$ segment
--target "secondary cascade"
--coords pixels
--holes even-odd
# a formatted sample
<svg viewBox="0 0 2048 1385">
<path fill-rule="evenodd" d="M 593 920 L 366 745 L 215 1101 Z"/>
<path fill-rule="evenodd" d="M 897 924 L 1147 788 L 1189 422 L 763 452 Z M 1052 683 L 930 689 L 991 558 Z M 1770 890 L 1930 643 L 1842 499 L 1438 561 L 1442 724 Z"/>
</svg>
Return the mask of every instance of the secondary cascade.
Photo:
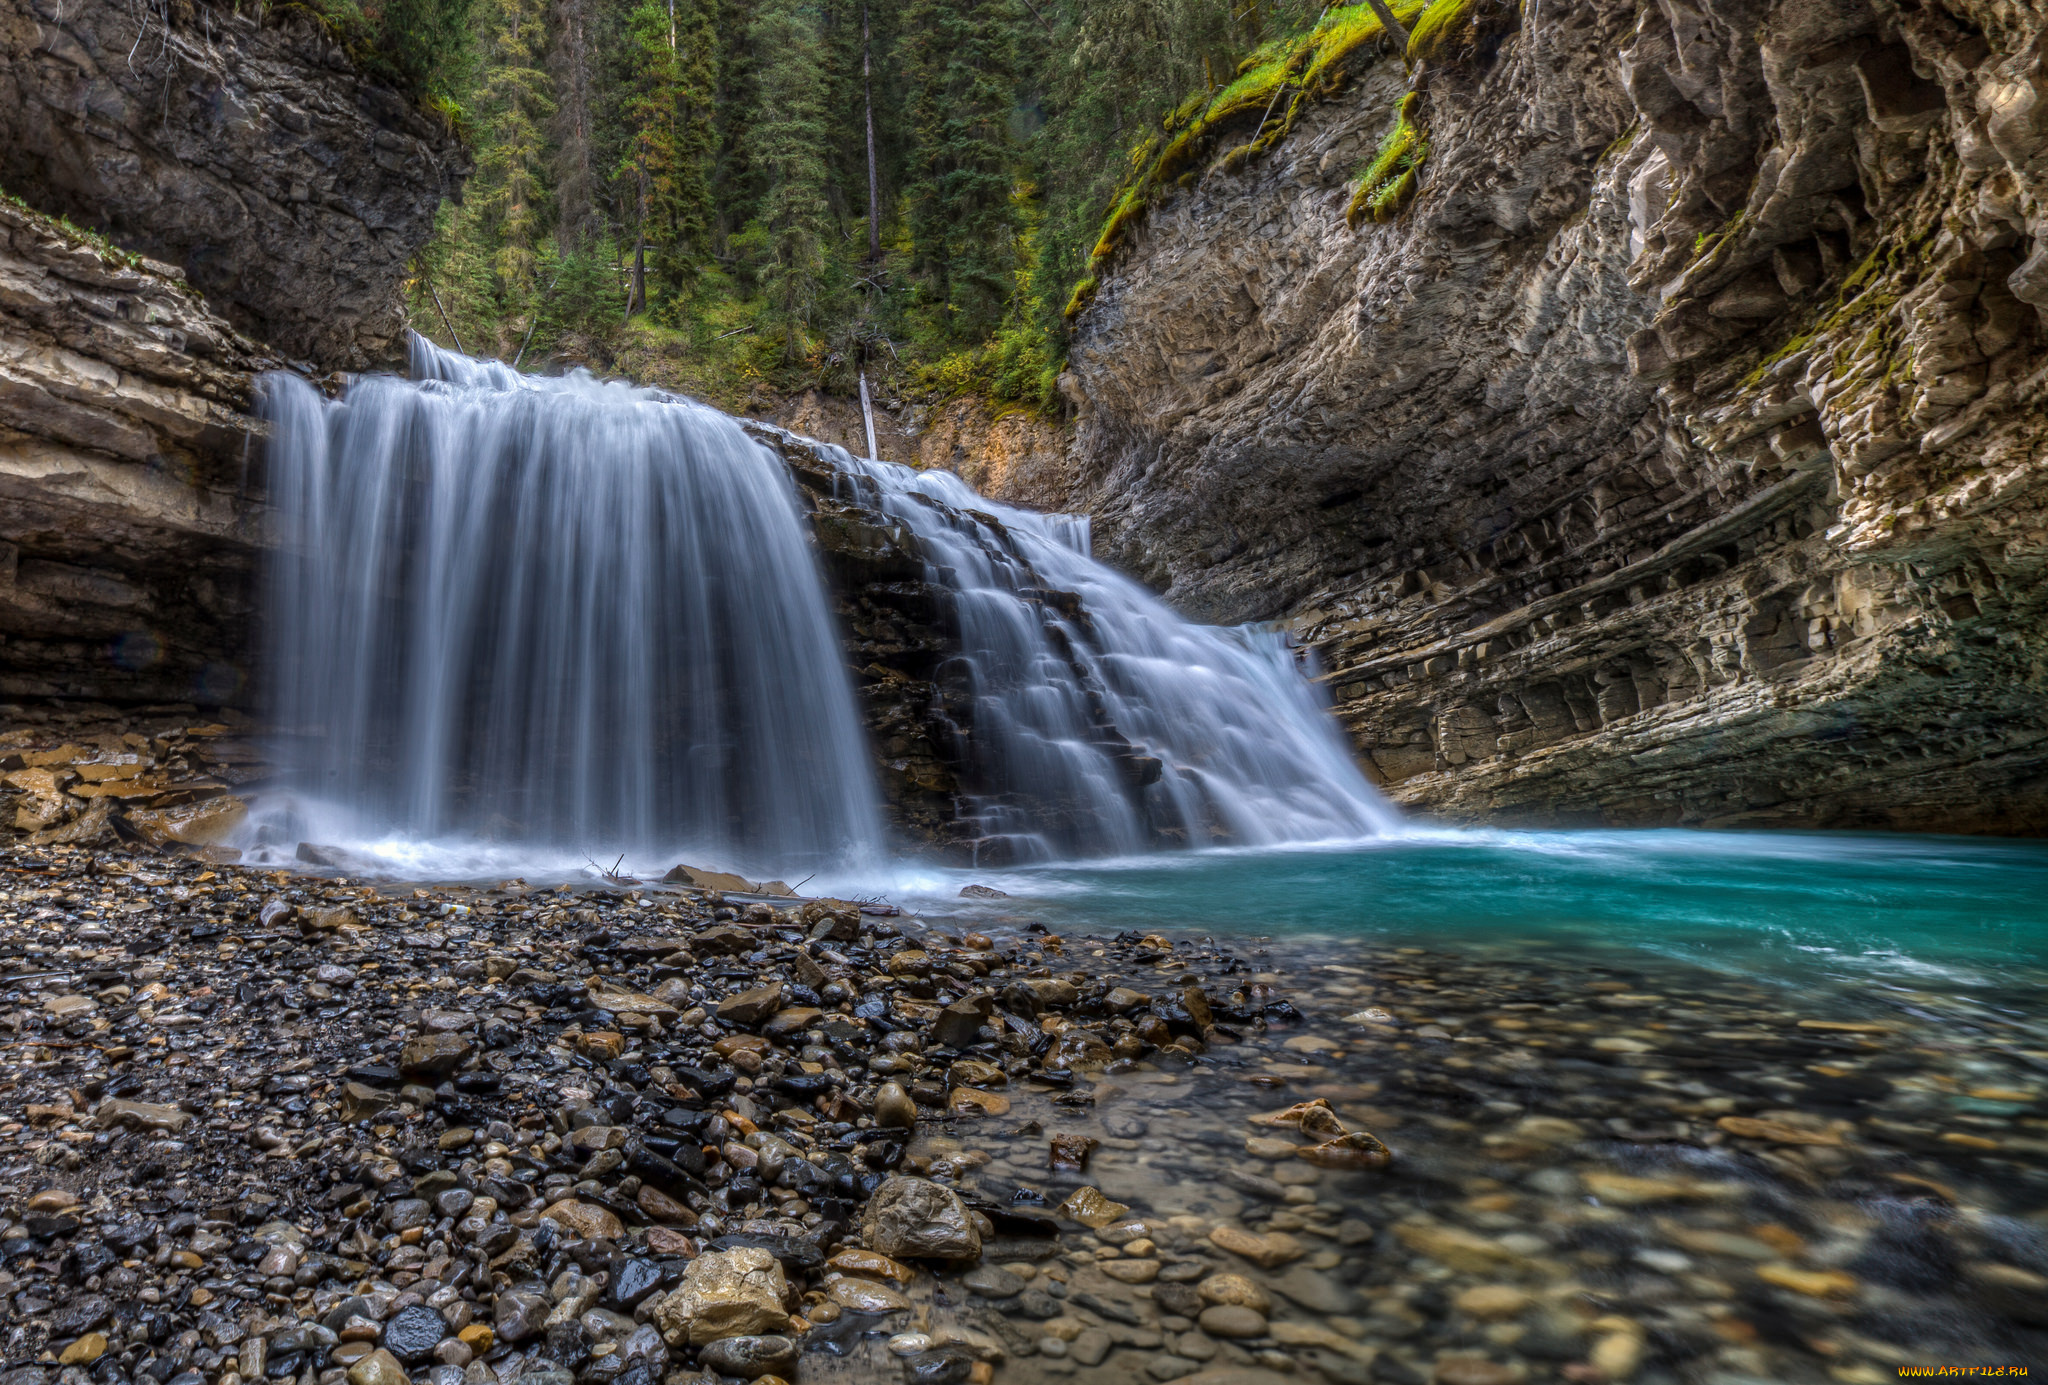
<svg viewBox="0 0 2048 1385">
<path fill-rule="evenodd" d="M 1258 846 L 1356 839 L 1393 829 L 1399 818 L 1361 774 L 1281 633 L 1256 627 L 1216 627 L 1187 622 L 1146 589 L 1092 557 L 1087 518 L 1034 512 L 988 501 L 952 472 L 854 458 L 838 447 L 815 444 L 862 495 L 917 535 L 933 582 L 950 590 L 961 653 L 939 681 L 949 692 L 982 833 L 978 848 L 999 862 L 1133 854 L 1171 846 Z"/>
</svg>

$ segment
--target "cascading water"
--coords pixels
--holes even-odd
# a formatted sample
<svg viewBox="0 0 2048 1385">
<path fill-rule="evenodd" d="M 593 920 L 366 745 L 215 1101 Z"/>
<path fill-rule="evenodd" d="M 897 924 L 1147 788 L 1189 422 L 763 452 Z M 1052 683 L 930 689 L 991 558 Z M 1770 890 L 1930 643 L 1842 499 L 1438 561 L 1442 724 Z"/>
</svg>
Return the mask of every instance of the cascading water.
<svg viewBox="0 0 2048 1385">
<path fill-rule="evenodd" d="M 882 845 L 877 794 L 840 648 L 791 481 L 776 459 L 723 413 L 671 397 L 579 376 L 547 380 L 447 353 L 415 338 L 412 381 L 364 376 L 335 404 L 291 376 L 267 377 L 271 488 L 284 531 L 269 612 L 276 717 L 304 792 L 352 813 L 354 834 L 493 838 L 590 852 L 684 850 L 730 868 L 780 870 L 872 858 Z"/>
<path fill-rule="evenodd" d="M 854 459 L 840 448 L 820 447 L 873 503 L 917 535 L 936 583 L 951 591 L 962 650 L 953 673 L 963 753 L 980 793 L 984 845 L 1007 859 L 1126 854 L 1169 845 L 1256 845 L 1359 838 L 1394 827 L 1397 817 L 1359 772 L 1278 632 L 1191 625 L 1141 587 L 1091 558 L 1086 520 L 992 504 L 952 473 Z"/>
<path fill-rule="evenodd" d="M 299 794 L 265 819 L 280 844 L 320 826 L 347 838 L 483 839 L 589 853 L 623 849 L 644 863 L 670 853 L 748 873 L 871 865 L 885 848 L 868 748 L 796 492 L 782 463 L 729 416 L 676 397 L 578 376 L 549 380 L 451 354 L 415 339 L 412 380 L 363 376 L 335 403 L 290 376 L 269 376 L 270 487 L 283 527 L 269 611 L 274 713 Z M 1357 839 L 1393 825 L 1275 633 L 1194 626 L 1089 556 L 1086 521 L 990 504 L 954 475 L 856 460 L 839 448 L 817 447 L 846 485 L 910 530 L 949 602 L 961 652 L 940 675 L 988 861 L 1127 854 L 1167 846 Z"/>
</svg>

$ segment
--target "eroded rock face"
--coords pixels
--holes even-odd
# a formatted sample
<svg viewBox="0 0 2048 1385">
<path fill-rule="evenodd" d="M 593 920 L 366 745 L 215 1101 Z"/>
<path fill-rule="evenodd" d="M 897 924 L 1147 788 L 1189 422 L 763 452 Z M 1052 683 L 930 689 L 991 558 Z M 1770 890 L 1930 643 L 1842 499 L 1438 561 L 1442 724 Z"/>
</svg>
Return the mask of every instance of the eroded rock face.
<svg viewBox="0 0 2048 1385">
<path fill-rule="evenodd" d="M 210 311 L 172 267 L 111 252 L 12 204 L 0 203 L 0 697 L 81 697 L 125 701 L 231 703 L 243 694 L 251 614 L 249 585 L 256 545 L 256 511 L 243 497 L 248 445 L 257 434 L 250 408 L 251 372 L 274 362 Z"/>
<path fill-rule="evenodd" d="M 1861 825 L 2006 832 L 2048 829 L 2048 702 L 2043 685 L 2043 321 L 2048 298 L 2048 80 L 2036 51 L 2040 20 L 1985 3 L 1909 13 L 1877 0 L 1664 5 L 1594 0 L 1421 67 L 1414 84 L 1430 150 L 1415 203 L 1390 225 L 1345 225 L 1353 182 L 1410 86 L 1394 61 L 1380 60 L 1242 172 L 1213 171 L 1158 208 L 1078 323 L 1070 391 L 1081 407 L 1070 502 L 1095 513 L 1097 549 L 1207 619 L 1288 618 L 1311 647 L 1363 757 L 1397 800 L 1457 817 L 1556 822 Z"/>
<path fill-rule="evenodd" d="M 453 133 L 408 98 L 359 75 L 318 24 L 294 10 L 210 3 L 141 6 L 0 0 L 0 186 L 41 209 L 105 231 L 120 245 L 181 266 L 214 308 L 245 332 L 324 368 L 358 369 L 403 359 L 403 314 L 396 289 L 405 264 L 430 232 L 434 210 L 468 170 Z"/>
</svg>

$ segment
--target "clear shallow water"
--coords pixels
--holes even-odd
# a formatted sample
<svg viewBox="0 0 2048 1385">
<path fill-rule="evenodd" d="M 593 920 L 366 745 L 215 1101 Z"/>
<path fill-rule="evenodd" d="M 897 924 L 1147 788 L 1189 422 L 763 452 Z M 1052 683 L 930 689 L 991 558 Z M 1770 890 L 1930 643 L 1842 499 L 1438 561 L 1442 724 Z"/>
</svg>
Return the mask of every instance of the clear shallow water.
<svg viewBox="0 0 2048 1385">
<path fill-rule="evenodd" d="M 1031 868 L 971 877 L 1012 896 L 981 907 L 990 914 L 1026 912 L 1057 928 L 1194 930 L 1224 934 L 1310 935 L 1430 946 L 1481 945 L 1645 954 L 1693 962 L 1716 970 L 1792 981 L 1819 974 L 1922 985 L 1993 983 L 2010 970 L 2048 966 L 2048 843 L 1919 836 L 1824 834 L 1714 834 L 1676 831 L 1527 833 L 1449 831 L 1411 834 L 1359 847 L 1213 853 Z M 915 882 L 930 908 L 961 908 L 937 904 L 950 876 Z"/>
<path fill-rule="evenodd" d="M 2007 984 L 2048 965 L 2048 842 L 1867 834 L 1722 834 L 1678 831 L 1520 832 L 1413 829 L 1368 843 L 1155 855 L 988 870 L 953 869 L 902 859 L 820 873 L 800 885 L 802 895 L 885 900 L 939 921 L 1035 920 L 1059 931 L 1163 930 L 1228 936 L 1520 951 L 1682 961 L 1720 972 L 1797 984 L 1813 977 L 1942 989 Z M 588 853 L 391 836 L 346 842 L 352 874 L 426 881 L 601 882 Z M 679 860 L 643 852 L 627 856 L 621 873 L 652 883 Z M 983 901 L 959 896 L 969 883 L 1001 889 L 1007 898 Z"/>
</svg>

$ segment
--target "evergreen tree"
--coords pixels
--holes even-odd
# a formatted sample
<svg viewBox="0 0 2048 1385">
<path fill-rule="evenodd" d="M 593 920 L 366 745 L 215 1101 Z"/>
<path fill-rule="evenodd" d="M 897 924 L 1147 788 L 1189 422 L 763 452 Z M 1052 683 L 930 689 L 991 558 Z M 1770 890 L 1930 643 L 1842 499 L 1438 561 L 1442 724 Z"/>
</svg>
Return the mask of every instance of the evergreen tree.
<svg viewBox="0 0 2048 1385">
<path fill-rule="evenodd" d="M 548 70 L 558 102 L 552 127 L 554 146 L 552 173 L 557 211 L 556 230 L 559 252 L 569 256 L 602 231 L 596 203 L 594 53 L 593 13 L 598 0 L 553 0 Z"/>
<path fill-rule="evenodd" d="M 758 64 L 759 103 L 751 133 L 752 152 L 764 184 L 758 220 L 768 239 L 763 285 L 770 310 L 784 336 L 786 361 L 802 358 L 823 294 L 830 220 L 825 152 L 829 137 L 826 125 L 827 76 L 819 10 L 810 0 L 764 0 L 752 24 L 751 41 Z"/>
<path fill-rule="evenodd" d="M 599 357 L 638 337 L 674 359 L 713 341 L 730 342 L 704 358 L 712 370 L 773 340 L 782 375 L 850 387 L 855 368 L 893 359 L 918 370 L 927 387 L 1049 404 L 1067 329 L 1063 311 L 1136 148 L 1159 136 L 1163 114 L 1235 78 L 1237 62 L 1265 37 L 1302 31 L 1321 9 L 1307 0 L 382 0 L 375 13 L 383 59 L 452 115 L 464 107 L 477 167 L 462 204 L 444 208 L 411 285 L 415 323 L 453 346 L 531 363 L 558 349 Z"/>
<path fill-rule="evenodd" d="M 985 338 L 999 324 L 1014 278 L 1016 229 L 1011 196 L 1015 179 L 1015 155 L 1009 140 L 1009 120 L 1015 103 L 1016 45 L 1011 0 L 911 0 L 903 14 L 899 61 L 908 99 L 912 154 L 906 197 L 912 248 L 910 268 L 934 326 L 947 339 L 965 343 Z"/>
</svg>

